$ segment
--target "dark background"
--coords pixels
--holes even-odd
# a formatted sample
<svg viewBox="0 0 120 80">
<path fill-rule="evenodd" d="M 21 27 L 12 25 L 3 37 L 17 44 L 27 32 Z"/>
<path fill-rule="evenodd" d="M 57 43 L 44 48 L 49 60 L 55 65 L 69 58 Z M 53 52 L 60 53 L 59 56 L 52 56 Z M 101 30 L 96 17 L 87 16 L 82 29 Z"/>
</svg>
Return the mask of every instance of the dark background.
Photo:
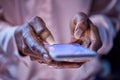
<svg viewBox="0 0 120 80">
<path fill-rule="evenodd" d="M 114 40 L 114 45 L 110 52 L 106 55 L 102 56 L 102 59 L 105 59 L 109 61 L 111 65 L 111 76 L 110 74 L 111 80 L 120 80 L 120 31 L 119 31 L 115 39 Z"/>
</svg>

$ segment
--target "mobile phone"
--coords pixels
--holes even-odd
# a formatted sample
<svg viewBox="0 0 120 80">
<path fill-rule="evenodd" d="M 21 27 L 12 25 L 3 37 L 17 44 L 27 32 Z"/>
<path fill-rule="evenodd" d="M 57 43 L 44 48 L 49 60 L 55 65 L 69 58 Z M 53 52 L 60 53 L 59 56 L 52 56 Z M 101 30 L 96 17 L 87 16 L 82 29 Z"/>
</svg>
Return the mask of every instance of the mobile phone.
<svg viewBox="0 0 120 80">
<path fill-rule="evenodd" d="M 46 46 L 49 52 L 50 57 L 55 61 L 59 61 L 62 62 L 60 61 L 67 62 L 85 62 L 90 60 L 96 57 L 97 57 L 97 53 L 94 51 L 92 51 L 86 48 L 81 46 L 82 45 L 76 44 L 55 44 L 53 45 L 48 45 Z"/>
</svg>

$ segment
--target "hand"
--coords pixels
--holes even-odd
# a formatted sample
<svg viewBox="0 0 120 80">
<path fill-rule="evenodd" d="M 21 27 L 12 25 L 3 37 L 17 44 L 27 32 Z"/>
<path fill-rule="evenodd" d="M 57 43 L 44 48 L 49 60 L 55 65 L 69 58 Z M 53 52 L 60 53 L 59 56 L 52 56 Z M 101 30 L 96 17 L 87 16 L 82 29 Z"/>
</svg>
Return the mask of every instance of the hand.
<svg viewBox="0 0 120 80">
<path fill-rule="evenodd" d="M 102 45 L 99 33 L 97 28 L 89 19 L 86 14 L 82 13 L 78 13 L 80 14 L 75 15 L 72 19 L 70 23 L 70 25 L 72 36 L 72 43 L 77 43 L 85 47 L 90 49 L 91 50 L 98 51 Z M 101 71 L 101 66 L 99 61 L 97 60 L 99 59 L 94 59 L 92 60 L 87 62 L 81 65 L 81 66 L 78 71 L 79 71 L 79 75 L 77 72 L 76 76 L 77 74 L 81 80 L 88 80 L 92 78 L 93 76 Z M 97 69 L 94 68 L 97 67 Z M 84 73 L 86 74 L 83 74 Z"/>
<path fill-rule="evenodd" d="M 45 59 L 41 58 L 44 56 L 48 57 L 47 53 L 48 55 L 48 53 L 45 47 L 44 46 L 43 42 L 48 42 L 46 43 L 53 44 L 54 42 L 54 41 L 53 37 L 50 32 L 46 27 L 45 23 L 44 22 L 41 18 L 37 17 L 35 17 L 33 18 L 25 24 L 20 27 L 19 26 L 15 32 L 15 37 L 19 52 L 23 55 L 28 55 L 32 57 L 34 57 L 40 59 L 41 62 L 45 62 Z M 46 60 L 48 60 L 47 58 Z"/>
<path fill-rule="evenodd" d="M 91 50 L 97 51 L 101 46 L 102 45 L 101 42 L 100 36 L 97 28 L 89 19 L 84 13 L 80 13 L 76 15 L 75 15 L 71 21 L 70 23 L 71 31 L 73 37 L 72 38 L 72 43 L 78 43 L 83 46 L 90 49 Z"/>
<path fill-rule="evenodd" d="M 39 17 L 35 17 L 33 18 L 25 24 L 20 27 L 19 26 L 15 32 L 15 37 L 17 45 L 19 51 L 22 55 L 26 55 L 30 56 L 32 60 L 35 60 L 41 63 L 48 64 L 49 66 L 53 66 L 58 68 L 73 67 L 77 67 L 81 65 L 80 63 L 75 63 L 61 62 L 57 62 L 53 61 L 49 55 L 49 53 L 45 47 L 44 44 L 45 42 L 50 44 L 54 44 L 54 40 L 53 37 L 50 32 L 47 28 L 43 20 Z"/>
</svg>

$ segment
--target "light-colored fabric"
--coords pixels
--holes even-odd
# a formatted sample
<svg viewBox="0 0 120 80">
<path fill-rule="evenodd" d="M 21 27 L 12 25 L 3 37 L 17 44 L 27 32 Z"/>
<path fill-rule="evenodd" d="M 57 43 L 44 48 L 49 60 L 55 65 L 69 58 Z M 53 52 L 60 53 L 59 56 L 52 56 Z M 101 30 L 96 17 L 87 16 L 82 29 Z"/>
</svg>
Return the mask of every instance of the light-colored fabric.
<svg viewBox="0 0 120 80">
<path fill-rule="evenodd" d="M 14 31 L 18 28 L 16 27 L 9 27 L 11 26 L 5 23 L 4 22 L 2 26 L 2 22 L 1 24 L 1 27 L 3 27 L 3 25 L 7 27 L 5 29 L 5 27 L 2 29 L 0 29 L 0 38 L 1 36 L 0 41 L 0 79 L 5 80 L 16 80 L 15 76 L 16 77 L 18 63 L 20 62 L 20 58 L 17 48 L 14 36 L 13 37 Z"/>
</svg>

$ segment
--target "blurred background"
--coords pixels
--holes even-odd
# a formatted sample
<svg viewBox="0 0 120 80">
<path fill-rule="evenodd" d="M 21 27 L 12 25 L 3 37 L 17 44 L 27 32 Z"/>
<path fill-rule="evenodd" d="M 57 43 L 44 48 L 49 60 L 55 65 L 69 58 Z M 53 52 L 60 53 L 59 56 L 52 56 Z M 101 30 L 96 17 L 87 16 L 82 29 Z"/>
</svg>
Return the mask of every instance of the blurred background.
<svg viewBox="0 0 120 80">
<path fill-rule="evenodd" d="M 50 30 L 55 38 L 56 42 L 59 43 L 66 43 L 70 42 L 70 38 L 71 38 L 69 26 L 70 20 L 75 14 L 79 12 L 83 12 L 87 14 L 89 16 L 97 14 L 103 14 L 112 19 L 114 18 L 115 20 L 118 19 L 119 21 L 120 17 L 120 0 L 0 0 L 0 21 L 4 21 L 11 24 L 12 26 L 16 26 L 24 24 L 28 20 L 34 16 L 40 16 L 47 24 L 47 26 Z M 120 80 L 120 31 L 118 31 L 117 35 L 114 40 L 113 47 L 109 52 L 108 54 L 101 56 L 101 61 L 105 71 L 102 72 L 104 73 L 100 75 L 96 75 L 95 79 L 93 80 Z M 0 66 L 0 73 L 3 74 L 1 71 L 2 71 Z M 0 59 L 1 63 L 0 65 L 2 64 L 1 57 Z M 119 27 L 120 27 L 119 23 L 118 26 Z M 116 28 L 118 29 L 120 28 Z"/>
</svg>

